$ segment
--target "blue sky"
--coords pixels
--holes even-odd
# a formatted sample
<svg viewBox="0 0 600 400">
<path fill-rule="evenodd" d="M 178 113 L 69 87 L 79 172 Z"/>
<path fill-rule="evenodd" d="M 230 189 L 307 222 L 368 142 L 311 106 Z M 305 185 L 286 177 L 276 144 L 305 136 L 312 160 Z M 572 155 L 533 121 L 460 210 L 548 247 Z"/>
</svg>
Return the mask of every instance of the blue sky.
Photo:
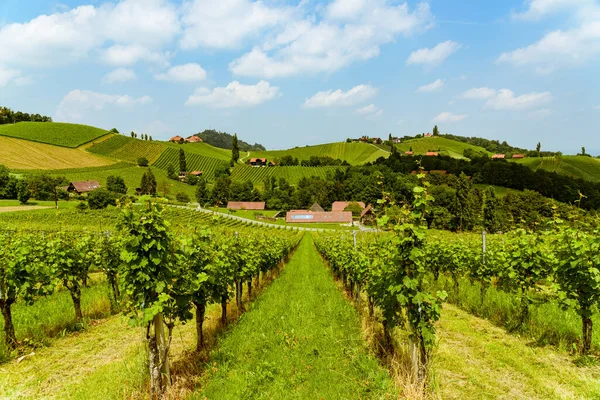
<svg viewBox="0 0 600 400">
<path fill-rule="evenodd" d="M 187 135 L 210 128 L 237 133 L 245 141 L 262 143 L 272 149 L 336 141 L 365 134 L 372 137 L 401 136 L 431 131 L 434 123 L 445 133 L 505 140 L 514 145 L 531 148 L 540 140 L 543 149 L 575 153 L 584 145 L 591 154 L 600 154 L 600 0 L 407 1 L 379 0 L 262 0 L 164 0 L 80 1 L 4 0 L 0 1 L 0 104 L 14 109 L 51 115 L 54 119 L 151 134 L 155 138 L 167 138 L 175 134 Z"/>
</svg>

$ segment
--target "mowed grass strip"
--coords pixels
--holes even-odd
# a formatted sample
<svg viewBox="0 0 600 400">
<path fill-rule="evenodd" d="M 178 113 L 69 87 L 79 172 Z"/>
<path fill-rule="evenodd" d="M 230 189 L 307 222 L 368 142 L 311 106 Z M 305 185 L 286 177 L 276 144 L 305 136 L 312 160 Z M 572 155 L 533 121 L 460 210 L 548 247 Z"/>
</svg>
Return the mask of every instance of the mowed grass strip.
<svg viewBox="0 0 600 400">
<path fill-rule="evenodd" d="M 362 337 L 361 324 L 357 313 L 345 299 L 328 273 L 313 244 L 311 235 L 306 235 L 279 278 L 272 283 L 212 352 L 207 365 L 207 374 L 201 379 L 199 391 L 190 398 L 200 399 L 366 399 L 395 398 L 395 387 L 387 371 L 369 354 Z"/>
<path fill-rule="evenodd" d="M 73 149 L 2 136 L 0 136 L 0 163 L 11 169 L 26 170 L 36 169 L 41 170 L 48 170 L 91 167 L 96 167 L 114 164 L 114 160 L 105 158 L 92 154 L 80 149 Z"/>
<path fill-rule="evenodd" d="M 0 135 L 18 138 L 36 142 L 45 143 L 65 147 L 75 148 L 107 134 L 106 130 L 86 125 L 52 122 L 20 122 L 15 124 L 6 124 L 0 125 Z"/>
<path fill-rule="evenodd" d="M 435 372 L 439 393 L 443 399 L 600 399 L 600 366 L 584 367 L 577 367 L 572 356 L 556 351 L 550 347 L 537 347 L 528 340 L 509 334 L 485 320 L 473 316 L 449 304 L 444 304 L 442 316 L 438 326 L 439 347 L 435 354 Z"/>
</svg>

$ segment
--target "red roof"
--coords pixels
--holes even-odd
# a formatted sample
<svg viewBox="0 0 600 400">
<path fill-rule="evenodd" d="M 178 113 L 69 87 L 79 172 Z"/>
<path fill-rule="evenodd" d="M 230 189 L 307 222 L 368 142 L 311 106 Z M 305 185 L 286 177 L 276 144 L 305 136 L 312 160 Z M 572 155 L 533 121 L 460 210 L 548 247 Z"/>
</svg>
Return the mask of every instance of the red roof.
<svg viewBox="0 0 600 400">
<path fill-rule="evenodd" d="M 505 155 L 503 154 L 494 154 L 493 156 L 492 154 L 492 159 L 504 159 L 505 157 Z"/>
<path fill-rule="evenodd" d="M 352 211 L 330 212 L 313 212 L 301 210 L 294 210 L 286 213 L 286 222 L 291 223 L 348 223 L 352 222 Z"/>
<path fill-rule="evenodd" d="M 512 158 L 523 158 L 526 156 L 523 154 L 513 154 Z"/>
<path fill-rule="evenodd" d="M 184 140 L 184 138 L 178 135 L 176 136 L 175 136 L 169 139 L 170 142 L 178 142 L 182 140 Z"/>
<path fill-rule="evenodd" d="M 431 137 L 433 135 L 431 133 L 427 133 L 423 136 L 427 137 Z"/>
<path fill-rule="evenodd" d="M 200 143 L 204 141 L 199 137 L 195 135 L 193 136 L 192 136 L 187 139 L 186 140 L 190 142 L 196 143 Z"/>
<path fill-rule="evenodd" d="M 369 204 L 362 212 L 360 217 L 362 218 L 369 212 L 373 213 L 373 209 L 371 204 Z"/>
<path fill-rule="evenodd" d="M 354 202 L 349 202 L 337 201 L 332 204 L 332 212 L 335 212 L 344 211 L 347 206 L 351 203 L 353 203 Z M 363 210 L 365 207 L 365 203 L 363 202 L 355 202 L 360 205 Z"/>
<path fill-rule="evenodd" d="M 407 151 L 403 154 L 408 155 L 414 155 L 414 152 L 412 151 Z"/>
<path fill-rule="evenodd" d="M 90 181 L 76 182 L 71 182 L 67 189 L 70 191 L 75 191 L 78 193 L 85 193 L 93 191 L 93 190 L 101 187 L 98 181 L 92 180 L 88 180 Z"/>
<path fill-rule="evenodd" d="M 265 208 L 265 202 L 228 202 L 227 207 L 228 209 L 232 209 L 236 210 L 240 209 L 251 210 L 264 210 Z"/>
<path fill-rule="evenodd" d="M 199 176 L 203 174 L 203 171 L 194 171 L 189 173 L 192 175 Z"/>
<path fill-rule="evenodd" d="M 266 163 L 267 159 L 265 158 L 251 158 L 250 161 L 250 163 L 253 163 L 259 161 L 263 163 Z"/>
<path fill-rule="evenodd" d="M 440 154 L 437 152 L 431 152 L 429 151 L 424 155 L 428 156 L 432 156 L 436 157 Z"/>
</svg>

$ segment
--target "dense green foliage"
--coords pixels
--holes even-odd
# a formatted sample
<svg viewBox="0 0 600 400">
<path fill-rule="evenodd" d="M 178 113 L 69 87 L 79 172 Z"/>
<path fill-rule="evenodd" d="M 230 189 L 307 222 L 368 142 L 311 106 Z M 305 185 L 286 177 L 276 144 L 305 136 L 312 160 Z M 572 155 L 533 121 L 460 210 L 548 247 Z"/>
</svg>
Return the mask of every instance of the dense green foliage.
<svg viewBox="0 0 600 400">
<path fill-rule="evenodd" d="M 59 146 L 74 148 L 98 138 L 107 134 L 108 132 L 104 130 L 90 126 L 64 123 L 24 122 L 14 124 L 5 124 L 0 126 L 0 136 L 6 136 Z"/>
<path fill-rule="evenodd" d="M 13 124 L 21 122 L 52 122 L 52 118 L 48 116 L 43 116 L 39 114 L 30 114 L 25 112 L 17 111 L 16 112 L 6 107 L 0 107 L 0 124 Z"/>
<path fill-rule="evenodd" d="M 233 136 L 229 133 L 217 131 L 213 129 L 208 129 L 195 135 L 199 136 L 199 137 L 206 143 L 216 147 L 231 150 L 233 142 Z M 239 150 L 244 151 L 263 151 L 266 149 L 261 144 L 255 143 L 253 146 L 239 139 Z"/>
</svg>

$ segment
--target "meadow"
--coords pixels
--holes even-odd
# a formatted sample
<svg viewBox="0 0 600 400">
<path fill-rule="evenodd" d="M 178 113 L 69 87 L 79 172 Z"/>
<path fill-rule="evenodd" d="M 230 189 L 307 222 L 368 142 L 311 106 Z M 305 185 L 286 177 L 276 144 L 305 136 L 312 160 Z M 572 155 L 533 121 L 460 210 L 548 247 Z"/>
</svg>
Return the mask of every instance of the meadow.
<svg viewBox="0 0 600 400">
<path fill-rule="evenodd" d="M 575 178 L 587 180 L 594 182 L 600 182 L 600 159 L 583 156 L 561 156 L 559 157 L 538 157 L 528 158 L 512 161 L 527 166 L 534 170 L 542 169 Z"/>
<path fill-rule="evenodd" d="M 93 145 L 86 150 L 92 153 L 108 157 L 133 163 L 137 163 L 137 159 L 141 157 L 147 158 L 150 164 L 154 163 L 162 153 L 166 147 L 164 143 L 137 139 L 121 135 L 114 135 L 108 139 Z"/>
<path fill-rule="evenodd" d="M 20 122 L 15 124 L 6 124 L 0 125 L 0 136 L 12 137 L 36 142 L 49 144 L 62 147 L 75 148 L 108 134 L 106 130 L 90 126 L 84 125 L 64 123 L 44 122 Z"/>
</svg>

